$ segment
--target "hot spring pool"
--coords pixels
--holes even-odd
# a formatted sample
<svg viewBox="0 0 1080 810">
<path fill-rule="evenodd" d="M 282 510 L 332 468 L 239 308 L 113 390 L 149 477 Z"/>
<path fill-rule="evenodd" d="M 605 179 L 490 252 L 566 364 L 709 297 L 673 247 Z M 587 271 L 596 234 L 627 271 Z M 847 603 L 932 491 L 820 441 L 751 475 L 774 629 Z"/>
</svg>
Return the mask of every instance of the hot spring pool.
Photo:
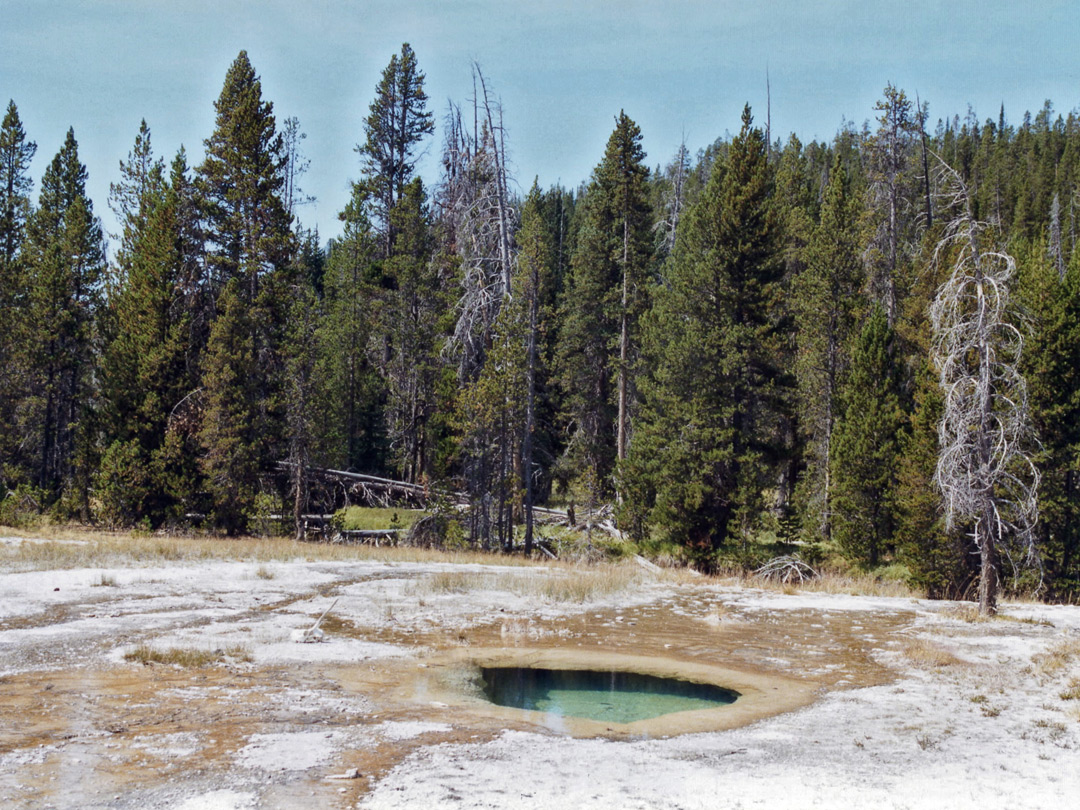
<svg viewBox="0 0 1080 810">
<path fill-rule="evenodd" d="M 677 712 L 698 711 L 731 705 L 741 694 L 715 685 L 625 671 L 544 669 L 524 667 L 482 667 L 481 671 L 483 690 L 488 699 L 497 705 L 604 722 L 627 724 Z"/>
</svg>

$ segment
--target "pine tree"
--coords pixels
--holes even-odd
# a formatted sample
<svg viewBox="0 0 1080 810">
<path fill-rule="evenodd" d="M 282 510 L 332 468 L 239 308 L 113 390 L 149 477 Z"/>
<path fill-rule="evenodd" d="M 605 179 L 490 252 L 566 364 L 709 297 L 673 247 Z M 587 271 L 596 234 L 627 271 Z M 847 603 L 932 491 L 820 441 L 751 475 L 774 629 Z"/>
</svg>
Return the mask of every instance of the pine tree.
<svg viewBox="0 0 1080 810">
<path fill-rule="evenodd" d="M 805 271 L 808 258 L 807 249 L 813 235 L 822 193 L 810 171 L 810 162 L 800 140 L 793 133 L 781 152 L 776 166 L 774 199 L 781 225 L 784 272 L 783 286 L 789 294 L 785 294 L 784 317 L 792 318 L 802 302 L 796 284 Z M 779 534 L 787 539 L 791 538 L 797 524 L 795 505 L 806 433 L 800 430 L 799 415 L 792 409 L 779 427 L 788 450 L 785 462 L 778 471 L 774 509 L 778 519 Z M 796 369 L 798 347 L 793 333 L 783 345 L 783 356 L 777 358 L 777 365 L 790 369 Z"/>
<path fill-rule="evenodd" d="M 154 159 L 149 126 L 143 118 L 128 158 L 120 164 L 121 180 L 110 184 L 109 204 L 121 227 L 121 233 L 111 238 L 119 238 L 118 265 L 115 282 L 122 285 L 127 268 L 126 262 L 133 249 L 133 244 L 145 226 L 148 208 L 165 184 L 165 168 L 162 159 Z"/>
<path fill-rule="evenodd" d="M 648 168 L 644 167 L 640 128 L 624 113 L 619 114 L 602 162 L 596 168 L 584 202 L 584 220 L 564 297 L 559 352 L 562 385 L 569 414 L 575 428 L 571 444 L 579 469 L 592 482 L 593 496 L 607 494 L 616 459 L 623 459 L 629 442 L 631 409 L 636 398 L 633 371 L 639 349 L 638 322 L 648 303 L 652 214 L 647 201 Z M 610 435 L 617 437 L 613 448 L 610 443 Z"/>
<path fill-rule="evenodd" d="M 104 253 L 101 227 L 85 194 L 86 170 L 79 160 L 74 131 L 69 129 L 63 146 L 44 173 L 38 208 L 28 222 L 25 249 L 29 290 L 28 315 L 35 328 L 29 355 L 33 365 L 24 438 L 38 455 L 34 469 L 35 484 L 55 495 L 68 495 L 68 507 L 89 518 L 89 478 L 93 461 L 93 347 L 95 320 L 100 308 Z"/>
<path fill-rule="evenodd" d="M 250 305 L 256 300 L 261 279 L 272 270 L 287 265 L 293 251 L 289 217 L 283 198 L 285 158 L 282 138 L 276 131 L 272 103 L 262 100 L 261 83 L 245 51 L 241 51 L 227 73 L 221 94 L 215 103 L 216 117 L 214 134 L 205 141 L 206 158 L 198 170 L 197 185 L 205 207 L 205 235 L 211 245 L 207 257 L 212 269 L 212 280 L 217 290 L 233 277 L 244 281 L 240 292 Z"/>
<path fill-rule="evenodd" d="M 889 551 L 896 520 L 893 500 L 896 483 L 897 444 L 903 416 L 900 404 L 898 375 L 893 353 L 894 335 L 887 322 L 887 316 L 880 304 L 875 306 L 869 318 L 856 338 L 852 349 L 850 374 L 841 394 L 843 414 L 834 431 L 834 450 L 829 462 L 833 488 L 833 535 L 842 552 L 852 561 L 871 567 L 877 566 Z"/>
<path fill-rule="evenodd" d="M 833 432 L 839 413 L 839 394 L 848 366 L 847 352 L 861 308 L 860 294 L 864 277 L 861 264 L 858 228 L 859 207 L 849 191 L 847 177 L 841 160 L 837 155 L 826 190 L 820 219 L 804 252 L 806 267 L 794 282 L 793 308 L 797 324 L 797 371 L 800 424 L 806 439 L 805 470 L 800 480 L 799 492 L 804 511 L 804 526 L 811 535 L 827 541 L 831 538 L 832 510 L 831 460 Z"/>
<path fill-rule="evenodd" d="M 942 497 L 933 481 L 939 451 L 937 430 L 942 416 L 943 398 L 928 358 L 924 359 L 915 377 L 914 406 L 909 422 L 899 435 L 897 469 L 894 498 L 896 527 L 894 535 L 898 560 L 908 568 L 912 585 L 925 591 L 930 598 L 965 599 L 977 577 L 976 558 L 970 554 L 963 531 L 946 529 Z"/>
<path fill-rule="evenodd" d="M 471 538 L 484 548 L 500 547 L 509 551 L 513 541 L 513 524 L 522 498 L 520 464 L 528 400 L 523 394 L 527 386 L 527 323 L 522 298 L 509 298 L 500 310 L 492 331 L 492 343 L 483 366 L 475 380 L 465 385 L 457 401 L 459 430 L 461 437 L 460 453 L 466 460 L 466 485 L 470 494 L 469 527 Z"/>
<path fill-rule="evenodd" d="M 390 256 L 395 237 L 395 228 L 391 220 L 391 213 L 399 203 L 412 176 L 416 160 L 415 152 L 420 142 L 434 131 L 433 115 L 426 109 L 427 96 L 424 90 L 425 75 L 418 69 L 415 53 L 409 44 L 404 43 L 400 55 L 395 54 L 383 72 L 364 124 L 365 142 L 355 149 L 361 156 L 375 211 L 376 224 L 381 236 L 381 250 L 384 257 Z"/>
<path fill-rule="evenodd" d="M 217 500 L 214 510 L 217 520 L 230 534 L 242 529 L 258 483 L 257 472 L 270 469 L 286 453 L 285 355 L 295 243 L 283 195 L 286 164 L 281 134 L 277 134 L 272 104 L 262 100 L 261 83 L 243 50 L 229 69 L 217 103 L 215 131 L 205 143 L 207 153 L 196 180 L 204 211 L 204 234 L 209 244 L 207 255 L 211 288 L 219 292 L 215 306 L 220 320 L 230 308 L 229 323 L 211 325 L 203 366 L 206 406 L 200 439 L 204 452 L 201 467 Z M 231 300 L 223 301 L 224 287 L 234 281 Z M 250 329 L 249 335 L 240 335 L 239 329 Z M 240 391 L 225 390 L 240 383 Z"/>
<path fill-rule="evenodd" d="M 526 556 L 531 554 L 533 545 L 533 509 L 541 465 L 536 462 L 538 441 L 545 434 L 538 420 L 539 405 L 545 387 L 547 372 L 542 342 L 550 310 L 544 303 L 553 284 L 553 251 L 550 234 L 543 220 L 540 190 L 535 182 L 523 206 L 521 228 L 516 238 L 519 246 L 517 278 L 520 286 L 514 299 L 520 304 L 525 327 L 525 375 L 524 386 L 525 408 L 521 456 L 521 470 L 525 527 L 524 542 Z"/>
<path fill-rule="evenodd" d="M 27 222 L 31 212 L 32 180 L 28 174 L 30 163 L 36 151 L 36 144 L 27 140 L 15 103 L 10 101 L 0 129 L 0 368 L 3 372 L 0 376 L 0 494 L 5 482 L 20 479 L 26 474 L 25 457 L 19 451 L 17 421 L 18 403 L 24 400 L 27 394 L 28 376 L 31 370 L 27 350 L 27 331 L 32 325 L 27 317 L 27 280 L 23 251 Z"/>
<path fill-rule="evenodd" d="M 204 231 L 200 213 L 201 199 L 187 162 L 186 151 L 181 147 L 170 164 L 168 184 L 176 203 L 176 217 L 177 251 L 180 262 L 178 284 L 182 305 L 189 322 L 188 352 L 186 364 L 188 374 L 192 379 L 192 390 L 198 387 L 196 372 L 200 365 L 201 356 L 208 340 L 209 326 L 214 314 L 214 298 L 208 268 L 203 260 L 204 246 Z"/>
<path fill-rule="evenodd" d="M 406 185 L 389 219 L 396 233 L 392 255 L 383 265 L 386 286 L 377 329 L 385 347 L 380 370 L 387 385 L 387 426 L 398 473 L 405 481 L 418 482 L 432 473 L 432 449 L 427 438 L 427 425 L 437 403 L 435 388 L 439 374 L 441 341 L 440 320 L 451 306 L 437 264 L 433 257 L 434 241 L 431 233 L 425 190 L 418 177 Z"/>
<path fill-rule="evenodd" d="M 1054 596 L 1066 599 L 1080 594 L 1080 252 L 1076 252 L 1062 280 L 1053 264 L 1038 257 L 1023 264 L 1024 302 L 1034 324 L 1029 351 L 1025 352 L 1024 374 L 1029 382 L 1031 412 L 1042 446 L 1037 460 L 1040 472 L 1038 532 L 1046 576 Z"/>
<path fill-rule="evenodd" d="M 372 472 L 389 471 L 385 421 L 385 386 L 369 351 L 379 313 L 381 272 L 376 262 L 377 240 L 367 214 L 369 192 L 364 184 L 355 184 L 351 201 L 339 216 L 345 225 L 342 237 L 330 243 L 323 280 L 323 315 L 318 330 L 318 378 L 328 407 L 323 427 L 320 453 L 328 466 Z M 381 360 L 383 352 L 375 352 Z"/>
<path fill-rule="evenodd" d="M 145 121 L 133 154 L 142 154 L 138 163 L 123 172 L 128 183 L 135 177 L 139 181 L 125 188 L 140 188 L 138 197 L 115 197 L 117 212 L 125 212 L 123 245 L 118 254 L 118 287 L 113 290 L 110 302 L 111 334 L 103 355 L 101 381 L 107 448 L 98 487 L 103 518 L 111 524 L 128 525 L 146 518 L 153 526 L 162 523 L 173 505 L 164 476 L 163 450 L 170 416 L 193 387 L 193 378 L 187 366 L 191 315 L 184 305 L 182 284 L 184 265 L 179 215 L 181 200 L 176 189 L 163 178 L 163 163 L 152 159 Z"/>
<path fill-rule="evenodd" d="M 249 308 L 243 300 L 240 279 L 233 278 L 227 283 L 218 300 L 219 315 L 213 324 L 204 362 L 203 378 L 205 409 L 200 435 L 203 452 L 201 467 L 213 500 L 215 522 L 231 536 L 245 531 L 258 489 L 258 476 L 265 453 L 266 437 L 264 421 L 259 418 L 258 390 L 251 370 L 256 367 L 256 352 Z"/>
<path fill-rule="evenodd" d="M 782 273 L 777 214 L 772 201 L 773 188 L 762 131 L 753 128 L 749 106 L 744 110 L 742 130 L 732 143 L 727 160 L 715 164 L 709 183 L 684 219 L 673 259 L 667 266 L 645 329 L 648 375 L 643 382 L 644 406 L 631 460 L 645 474 L 655 495 L 654 522 L 691 549 L 700 566 L 712 565 L 715 552 L 731 540 L 747 541 L 758 525 L 765 491 L 783 453 L 778 428 L 786 409 L 791 379 L 777 364 L 789 327 L 780 314 Z"/>
<path fill-rule="evenodd" d="M 319 399 L 321 391 L 318 375 L 318 330 L 320 315 L 319 301 L 310 280 L 301 273 L 292 287 L 292 301 L 289 311 L 285 361 L 284 389 L 286 408 L 288 461 L 290 465 L 290 489 L 295 540 L 303 540 L 305 531 L 303 516 L 308 507 L 310 493 L 308 468 L 315 459 L 320 420 L 325 413 L 325 403 Z"/>
<path fill-rule="evenodd" d="M 27 221 L 31 212 L 31 197 L 33 182 L 28 173 L 32 159 L 36 153 L 36 143 L 27 140 L 15 103 L 10 100 L 3 121 L 0 125 L 0 307 L 14 305 L 14 293 L 23 286 L 22 273 L 18 263 L 20 251 L 25 238 Z"/>
<path fill-rule="evenodd" d="M 889 84 L 884 91 L 884 98 L 874 106 L 879 113 L 877 131 L 870 142 L 871 209 L 875 220 L 875 232 L 868 254 L 871 272 L 871 296 L 884 307 L 890 327 L 895 326 L 902 298 L 906 255 L 912 241 L 915 181 L 911 174 L 915 132 L 920 131 L 912 113 L 912 104 L 904 92 Z"/>
</svg>

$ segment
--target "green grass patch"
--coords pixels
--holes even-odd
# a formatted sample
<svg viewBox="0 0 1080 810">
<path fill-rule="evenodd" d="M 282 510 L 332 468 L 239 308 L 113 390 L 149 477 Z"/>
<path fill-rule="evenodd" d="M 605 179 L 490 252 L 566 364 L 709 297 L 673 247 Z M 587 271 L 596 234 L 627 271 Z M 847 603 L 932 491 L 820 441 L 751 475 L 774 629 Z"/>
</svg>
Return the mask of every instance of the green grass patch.
<svg viewBox="0 0 1080 810">
<path fill-rule="evenodd" d="M 380 508 L 351 506 L 336 512 L 335 519 L 342 529 L 347 531 L 368 530 L 408 529 L 427 512 L 423 510 L 409 510 L 397 508 Z"/>
</svg>

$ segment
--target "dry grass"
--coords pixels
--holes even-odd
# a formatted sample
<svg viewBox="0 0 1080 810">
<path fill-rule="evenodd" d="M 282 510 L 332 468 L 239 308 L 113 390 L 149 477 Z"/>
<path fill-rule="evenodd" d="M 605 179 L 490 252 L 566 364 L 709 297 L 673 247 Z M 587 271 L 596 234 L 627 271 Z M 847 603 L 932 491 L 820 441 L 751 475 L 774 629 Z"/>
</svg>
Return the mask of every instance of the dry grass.
<svg viewBox="0 0 1080 810">
<path fill-rule="evenodd" d="M 625 565 L 605 565 L 594 568 L 571 570 L 563 572 L 554 571 L 539 580 L 539 595 L 548 601 L 559 603 L 583 603 L 623 591 L 640 581 L 641 576 L 638 568 Z"/>
<path fill-rule="evenodd" d="M 247 648 L 241 645 L 231 646 L 227 648 L 211 650 L 192 648 L 170 648 L 162 650 L 145 645 L 140 645 L 124 655 L 125 661 L 147 665 L 153 664 L 170 665 L 188 668 L 202 668 L 230 662 L 241 663 L 249 663 L 254 660 Z"/>
<path fill-rule="evenodd" d="M 630 563 L 586 566 L 559 563 L 531 572 L 496 571 L 488 572 L 462 571 L 444 571 L 425 577 L 418 587 L 419 592 L 437 594 L 462 594 L 481 590 L 509 592 L 519 596 L 542 599 L 551 603 L 586 603 L 628 589 L 642 580 L 643 571 Z"/>
<path fill-rule="evenodd" d="M 725 570 L 718 575 L 723 579 L 728 581 L 724 584 L 735 584 L 743 587 L 774 591 L 790 595 L 802 592 L 919 599 L 925 597 L 925 593 L 915 590 L 902 581 L 894 579 L 882 579 L 869 574 L 854 574 L 828 570 L 822 571 L 819 576 L 798 583 L 786 582 L 763 578 L 740 570 Z"/>
<path fill-rule="evenodd" d="M 996 617 L 986 615 L 979 612 L 977 605 L 964 603 L 958 603 L 947 607 L 939 612 L 942 617 L 967 623 L 980 623 L 993 621 Z"/>
<path fill-rule="evenodd" d="M 1054 627 L 1053 623 L 1045 619 L 1038 619 L 1030 617 L 1021 617 L 1011 616 L 1001 612 L 988 615 L 980 612 L 976 603 L 957 603 L 946 607 L 940 611 L 939 616 L 971 624 L 990 622 L 1010 622 L 1028 625 Z"/>
<path fill-rule="evenodd" d="M 420 590 L 430 593 L 462 594 L 478 590 L 493 589 L 494 577 L 474 572 L 444 571 L 427 576 L 420 586 Z"/>
<path fill-rule="evenodd" d="M 1034 674 L 1041 678 L 1051 678 L 1060 674 L 1073 663 L 1076 658 L 1080 657 L 1080 639 L 1063 639 L 1042 653 L 1037 654 L 1032 657 L 1032 666 Z"/>
<path fill-rule="evenodd" d="M 204 535 L 156 535 L 110 532 L 64 527 L 47 527 L 39 530 L 9 532 L 33 541 L 0 546 L 0 564 L 8 570 L 19 571 L 132 566 L 213 560 L 264 563 L 278 561 L 364 561 L 398 563 L 444 563 L 548 569 L 553 575 L 538 591 L 527 585 L 510 588 L 519 593 L 521 588 L 553 601 L 585 601 L 620 590 L 646 578 L 676 585 L 699 585 L 717 581 L 685 567 L 665 568 L 658 573 L 648 573 L 632 563 L 586 565 L 545 560 L 529 560 L 520 556 L 478 551 L 447 551 L 404 546 L 374 546 L 315 543 L 299 543 L 290 538 L 227 538 Z M 922 596 L 899 581 L 825 571 L 821 576 L 797 585 L 764 581 L 740 570 L 723 575 L 733 584 L 788 593 L 807 592 L 914 598 Z M 427 586 L 434 592 L 465 592 L 494 586 L 473 574 L 451 574 Z"/>
<path fill-rule="evenodd" d="M 1080 677 L 1072 677 L 1069 681 L 1066 687 L 1060 694 L 1060 699 L 1065 701 L 1074 700 L 1080 701 Z"/>
<path fill-rule="evenodd" d="M 949 651 L 926 639 L 914 638 L 905 643 L 902 649 L 902 653 L 911 663 L 920 668 L 927 669 L 936 669 L 954 666 L 962 666 L 966 663 Z"/>
<path fill-rule="evenodd" d="M 869 574 L 848 574 L 826 571 L 820 577 L 805 584 L 801 589 L 823 593 L 902 598 L 925 598 L 925 593 L 914 589 L 901 580 L 891 579 L 882 579 Z"/>
<path fill-rule="evenodd" d="M 0 565 L 14 571 L 70 569 L 92 567 L 120 567 L 173 562 L 198 562 L 208 560 L 266 562 L 303 560 L 314 561 L 441 562 L 512 566 L 535 566 L 543 564 L 518 557 L 482 552 L 451 552 L 409 547 L 383 547 L 314 543 L 298 543 L 290 538 L 225 538 L 208 536 L 152 535 L 63 528 L 11 533 L 28 538 L 28 542 L 0 546 Z"/>
</svg>

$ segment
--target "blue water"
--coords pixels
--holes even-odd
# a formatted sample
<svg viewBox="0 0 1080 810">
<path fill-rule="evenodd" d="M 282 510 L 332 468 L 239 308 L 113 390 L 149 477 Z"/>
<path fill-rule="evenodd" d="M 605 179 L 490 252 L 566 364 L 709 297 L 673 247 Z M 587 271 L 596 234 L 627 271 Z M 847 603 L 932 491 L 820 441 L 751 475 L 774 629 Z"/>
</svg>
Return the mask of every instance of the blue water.
<svg viewBox="0 0 1080 810">
<path fill-rule="evenodd" d="M 715 708 L 731 704 L 740 696 L 737 692 L 712 685 L 629 672 L 581 670 L 558 670 L 507 667 L 482 669 L 483 689 L 490 701 L 498 705 L 606 722 L 627 723 L 654 718 L 670 713 Z"/>
</svg>

